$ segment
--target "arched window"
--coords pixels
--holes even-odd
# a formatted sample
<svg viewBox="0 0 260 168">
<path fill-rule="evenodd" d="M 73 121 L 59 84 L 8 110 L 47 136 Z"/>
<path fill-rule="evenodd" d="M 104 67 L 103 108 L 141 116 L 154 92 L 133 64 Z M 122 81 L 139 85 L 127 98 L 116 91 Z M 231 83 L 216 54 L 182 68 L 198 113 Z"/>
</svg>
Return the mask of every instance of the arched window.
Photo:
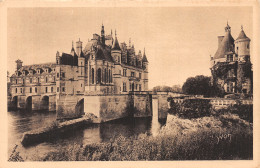
<svg viewBox="0 0 260 168">
<path fill-rule="evenodd" d="M 104 78 L 104 82 L 107 83 L 107 69 L 105 68 Z"/>
<path fill-rule="evenodd" d="M 97 72 L 97 82 L 98 84 L 101 83 L 101 69 L 99 68 Z"/>
<path fill-rule="evenodd" d="M 45 90 L 46 94 L 48 91 L 48 87 L 46 87 Z"/>
<path fill-rule="evenodd" d="M 93 67 L 92 69 L 92 84 L 94 84 L 94 72 L 95 74 Z"/>
<path fill-rule="evenodd" d="M 109 83 L 111 83 L 111 70 L 109 68 L 109 75 L 108 73 L 109 79 Z"/>
<path fill-rule="evenodd" d="M 53 87 L 51 87 L 51 92 L 53 92 Z"/>
<path fill-rule="evenodd" d="M 37 81 L 39 84 L 40 82 L 40 78 L 38 76 Z"/>
<path fill-rule="evenodd" d="M 47 84 L 48 81 L 48 78 L 46 76 L 45 80 Z"/>
</svg>

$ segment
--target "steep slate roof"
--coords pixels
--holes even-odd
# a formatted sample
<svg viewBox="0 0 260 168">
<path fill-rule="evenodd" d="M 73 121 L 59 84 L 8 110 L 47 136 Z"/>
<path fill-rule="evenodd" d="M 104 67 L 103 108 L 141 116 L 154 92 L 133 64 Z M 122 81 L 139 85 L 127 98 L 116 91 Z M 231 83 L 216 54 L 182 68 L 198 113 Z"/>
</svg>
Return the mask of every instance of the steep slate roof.
<svg viewBox="0 0 260 168">
<path fill-rule="evenodd" d="M 221 42 L 219 46 L 217 51 L 214 56 L 214 59 L 224 58 L 226 53 L 232 51 L 233 51 L 234 40 L 229 31 L 228 31 Z"/>
<path fill-rule="evenodd" d="M 28 71 L 32 69 L 35 69 L 33 70 L 40 68 L 40 69 L 49 68 L 54 68 L 56 65 L 55 61 L 54 63 L 47 63 L 39 64 L 27 65 L 23 66 L 18 70 L 20 71 L 27 70 Z"/>
<path fill-rule="evenodd" d="M 109 47 L 108 46 L 98 45 L 97 50 L 95 54 L 96 54 L 96 59 L 99 60 L 105 60 L 110 62 L 114 62 L 111 56 L 111 51 Z"/>
<path fill-rule="evenodd" d="M 246 35 L 244 31 L 242 30 L 244 29 L 242 29 L 237 39 L 235 40 L 244 39 L 249 39 L 250 40 Z"/>
<path fill-rule="evenodd" d="M 144 62 L 148 62 L 146 55 L 144 55 L 142 61 Z"/>
<path fill-rule="evenodd" d="M 118 43 L 117 37 L 115 37 L 115 41 L 113 45 L 112 50 L 121 50 L 120 46 L 119 45 L 119 41 Z"/>
</svg>

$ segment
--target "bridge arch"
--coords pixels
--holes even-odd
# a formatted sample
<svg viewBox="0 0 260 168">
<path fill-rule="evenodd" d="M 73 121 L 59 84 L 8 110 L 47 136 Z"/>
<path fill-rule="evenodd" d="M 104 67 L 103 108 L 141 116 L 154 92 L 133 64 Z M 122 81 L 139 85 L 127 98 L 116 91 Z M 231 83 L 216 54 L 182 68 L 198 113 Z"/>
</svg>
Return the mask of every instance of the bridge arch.
<svg viewBox="0 0 260 168">
<path fill-rule="evenodd" d="M 28 96 L 26 99 L 26 103 L 25 106 L 27 110 L 32 110 L 32 96 Z"/>
<path fill-rule="evenodd" d="M 11 104 L 12 102 L 12 106 L 15 110 L 18 106 L 18 96 L 14 96 L 13 98 L 12 96 Z"/>
<path fill-rule="evenodd" d="M 41 99 L 41 110 L 49 110 L 49 96 L 43 96 Z"/>
</svg>

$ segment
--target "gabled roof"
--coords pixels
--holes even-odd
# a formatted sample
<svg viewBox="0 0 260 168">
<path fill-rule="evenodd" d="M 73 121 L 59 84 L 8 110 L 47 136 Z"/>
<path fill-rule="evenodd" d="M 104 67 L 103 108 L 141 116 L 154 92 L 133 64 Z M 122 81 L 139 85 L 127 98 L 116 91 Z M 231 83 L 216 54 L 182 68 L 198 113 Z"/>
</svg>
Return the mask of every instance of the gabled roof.
<svg viewBox="0 0 260 168">
<path fill-rule="evenodd" d="M 226 53 L 234 50 L 234 40 L 230 33 L 230 31 L 227 31 L 226 34 L 220 44 L 217 51 L 214 56 L 214 59 L 224 58 Z"/>
</svg>

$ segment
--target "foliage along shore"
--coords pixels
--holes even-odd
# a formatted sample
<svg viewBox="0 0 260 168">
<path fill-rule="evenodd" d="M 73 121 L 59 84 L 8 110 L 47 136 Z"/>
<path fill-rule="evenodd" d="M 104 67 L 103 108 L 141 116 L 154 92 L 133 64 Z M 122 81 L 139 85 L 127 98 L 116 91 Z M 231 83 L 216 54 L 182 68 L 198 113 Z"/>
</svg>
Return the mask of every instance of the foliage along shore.
<svg viewBox="0 0 260 168">
<path fill-rule="evenodd" d="M 41 158 L 35 157 L 34 160 L 45 161 L 91 161 L 95 160 L 104 161 L 116 161 L 129 160 L 133 161 L 140 160 L 228 160 L 245 159 L 249 160 L 253 158 L 253 124 L 241 118 L 236 114 L 232 114 L 228 112 L 223 112 L 219 115 L 213 115 L 190 119 L 182 118 L 178 117 L 178 115 L 168 115 L 167 124 L 162 128 L 157 136 L 150 136 L 146 134 L 142 134 L 138 136 L 126 137 L 120 135 L 114 139 L 111 139 L 110 142 L 97 143 L 84 146 L 81 144 L 73 144 L 56 152 L 51 152 Z M 21 161 L 22 157 L 17 160 L 9 158 L 10 161 Z M 12 155 L 18 157 L 16 154 Z"/>
</svg>

